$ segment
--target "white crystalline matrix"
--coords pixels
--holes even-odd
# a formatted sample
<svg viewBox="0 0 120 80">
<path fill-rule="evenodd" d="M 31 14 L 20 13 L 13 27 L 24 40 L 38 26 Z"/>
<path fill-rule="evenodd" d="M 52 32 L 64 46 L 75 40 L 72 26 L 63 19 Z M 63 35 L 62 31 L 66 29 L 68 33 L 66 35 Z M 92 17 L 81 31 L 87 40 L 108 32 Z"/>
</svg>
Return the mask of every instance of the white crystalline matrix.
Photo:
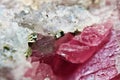
<svg viewBox="0 0 120 80">
<path fill-rule="evenodd" d="M 27 37 L 31 32 L 32 34 L 32 31 L 26 28 L 19 27 L 17 24 L 17 23 L 12 22 L 10 19 L 11 19 L 11 15 L 7 15 L 4 9 L 1 13 L 0 11 L 0 79 L 3 80 L 22 80 L 24 74 L 26 70 L 30 65 L 29 61 L 28 63 L 27 61 L 24 55 L 24 54 L 28 48 Z"/>
</svg>

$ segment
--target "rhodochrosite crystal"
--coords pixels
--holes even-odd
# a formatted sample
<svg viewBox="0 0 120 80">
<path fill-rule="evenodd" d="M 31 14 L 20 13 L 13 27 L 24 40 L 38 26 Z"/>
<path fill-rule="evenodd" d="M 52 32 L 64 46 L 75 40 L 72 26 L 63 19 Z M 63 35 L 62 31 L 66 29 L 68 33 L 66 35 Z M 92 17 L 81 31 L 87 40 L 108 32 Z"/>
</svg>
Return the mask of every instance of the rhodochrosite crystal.
<svg viewBox="0 0 120 80">
<path fill-rule="evenodd" d="M 77 41 L 78 39 L 80 43 L 90 46 L 99 46 L 100 44 L 105 43 L 103 42 L 107 40 L 108 42 L 108 38 L 109 39 L 112 27 L 113 26 L 112 23 L 108 22 L 107 23 L 94 25 L 90 27 L 86 27 L 81 34 L 81 35 L 76 36 L 75 38 Z"/>
<path fill-rule="evenodd" d="M 63 57 L 67 60 L 73 63 L 83 63 L 89 59 L 92 55 L 100 49 L 101 49 L 101 48 L 105 43 L 109 41 L 111 31 L 112 27 L 112 24 L 109 22 L 105 22 L 107 23 L 93 25 L 93 26 L 86 27 L 82 32 L 81 34 L 77 35 L 68 42 L 66 43 L 61 44 L 57 52 L 57 54 L 62 56 Z"/>
<path fill-rule="evenodd" d="M 73 63 L 82 63 L 86 61 L 88 59 L 93 55 L 94 52 L 95 54 L 95 48 L 94 47 L 90 47 L 85 45 L 78 45 L 80 44 L 76 45 L 77 44 L 64 43 L 66 44 L 62 44 L 57 52 L 57 54 L 62 55 L 60 56 L 65 57 L 65 59 Z"/>
<path fill-rule="evenodd" d="M 53 60 L 54 52 L 54 44 L 55 40 L 54 37 L 50 36 L 46 36 L 39 34 L 38 33 L 38 37 L 36 42 L 31 44 L 30 45 L 30 46 L 32 50 L 32 57 L 31 55 L 32 59 L 31 57 L 32 61 L 32 62 L 36 61 L 45 62 L 43 63 L 51 64 L 52 60 Z"/>
<path fill-rule="evenodd" d="M 43 63 L 39 63 L 39 61 L 35 61 L 37 62 L 32 62 L 32 68 L 31 68 L 26 72 L 25 77 L 31 77 L 32 79 L 33 80 L 57 80 L 56 77 L 53 72 L 50 66 L 50 65 Z"/>
<path fill-rule="evenodd" d="M 97 48 L 100 48 L 100 50 L 96 49 L 96 47 L 97 46 L 88 46 L 84 44 L 80 43 L 80 41 L 75 40 L 75 37 L 81 35 L 79 34 L 74 37 L 71 33 L 66 34 L 61 38 L 57 40 L 56 41 L 54 45 L 55 45 L 59 48 L 55 50 L 60 50 L 60 48 L 64 50 L 68 48 L 72 48 L 73 49 L 69 51 L 71 51 L 76 52 L 75 56 L 79 56 L 79 51 L 80 51 L 87 54 L 80 55 L 81 58 L 79 58 L 75 57 L 78 59 L 84 59 L 84 58 L 88 59 L 88 56 L 92 56 L 90 59 L 85 62 L 81 64 L 76 64 L 69 62 L 71 61 L 66 60 L 60 55 L 57 54 L 53 55 L 50 54 L 51 56 L 44 55 L 44 59 L 40 56 L 38 54 L 44 54 L 38 49 L 37 48 L 36 51 L 38 50 L 39 53 L 35 53 L 33 52 L 31 57 L 32 68 L 27 71 L 25 75 L 27 77 L 31 77 L 32 79 L 33 80 L 48 80 L 46 79 L 55 80 L 91 80 L 89 79 L 96 80 L 117 80 L 117 79 L 119 80 L 120 69 L 119 65 L 120 61 L 120 47 L 119 43 L 120 41 L 119 39 L 120 35 L 120 31 L 118 30 L 119 31 L 112 30 L 111 32 L 111 36 L 109 35 L 110 38 L 107 38 L 110 40 L 105 45 L 101 47 L 98 46 Z M 69 55 L 68 54 L 71 56 L 75 55 L 69 52 L 65 55 Z M 37 39 L 41 42 L 38 43 L 43 43 L 42 40 L 43 39 Z M 92 51 L 97 53 L 94 56 L 92 52 Z M 61 43 L 57 45 L 57 41 Z M 92 55 L 86 53 L 88 52 L 92 54 Z M 68 37 L 69 34 L 72 37 Z M 54 59 L 52 60 L 48 60 L 52 58 Z M 62 45 L 63 48 L 61 48 L 61 44 Z M 67 41 L 68 38 L 70 39 Z M 34 49 L 36 48 L 31 47 Z M 68 58 L 71 59 L 71 58 L 72 57 Z M 50 64 L 47 63 L 49 62 Z M 53 53 L 55 53 L 54 51 Z M 74 59 L 73 57 L 72 59 Z M 98 51 L 95 51 L 96 50 Z"/>
<path fill-rule="evenodd" d="M 66 43 L 71 40 L 74 36 L 70 33 L 66 33 L 64 36 L 55 41 L 55 47 L 56 49 L 60 47 L 59 46 L 63 43 Z"/>
<path fill-rule="evenodd" d="M 119 43 L 120 31 L 116 34 L 116 31 L 112 31 L 112 35 L 109 42 L 99 51 L 88 61 L 78 68 L 76 70 L 73 74 L 68 80 L 119 80 L 120 76 L 119 78 L 120 72 L 120 47 Z"/>
<path fill-rule="evenodd" d="M 119 76 L 116 76 L 120 74 L 120 69 L 119 65 L 120 61 L 120 49 L 119 42 L 120 40 L 118 40 L 120 36 L 119 34 L 120 32 L 119 30 L 117 33 L 114 31 L 113 31 L 109 42 L 97 52 L 96 53 L 93 57 L 89 59 L 90 60 L 82 64 L 73 64 L 70 62 L 66 61 L 59 56 L 54 57 L 54 62 L 57 62 L 55 63 L 54 64 L 54 69 L 55 73 L 53 73 L 53 68 L 51 69 L 50 65 L 49 65 L 45 63 L 40 63 L 39 60 L 34 62 L 32 62 L 33 67 L 27 72 L 27 76 L 32 75 L 31 77 L 35 76 L 34 77 L 32 80 L 44 80 L 44 77 L 45 79 L 47 74 L 52 80 L 91 80 L 89 79 L 96 80 L 117 80 L 117 79 L 119 80 Z M 38 75 L 40 76 L 37 76 Z"/>
</svg>

